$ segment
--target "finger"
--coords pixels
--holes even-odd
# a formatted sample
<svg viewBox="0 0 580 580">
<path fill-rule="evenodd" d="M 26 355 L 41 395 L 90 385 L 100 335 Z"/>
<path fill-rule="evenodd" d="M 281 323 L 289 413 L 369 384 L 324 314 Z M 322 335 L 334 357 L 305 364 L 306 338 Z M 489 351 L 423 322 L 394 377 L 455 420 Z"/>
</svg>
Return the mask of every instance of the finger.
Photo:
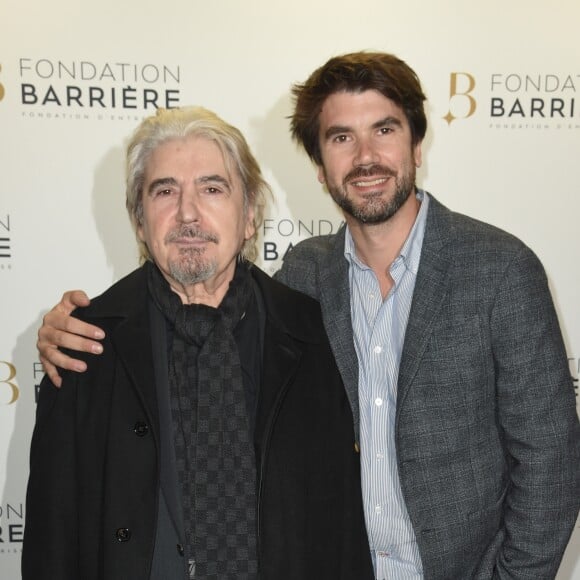
<svg viewBox="0 0 580 580">
<path fill-rule="evenodd" d="M 46 328 L 39 331 L 39 338 L 37 345 L 40 354 L 45 357 L 52 363 L 62 367 L 58 362 L 60 353 L 57 347 L 79 352 L 84 352 L 94 354 L 100 354 L 104 351 L 101 343 L 83 337 L 78 335 L 53 329 Z"/>
<path fill-rule="evenodd" d="M 39 338 L 48 342 L 55 346 L 65 346 L 69 347 L 69 345 L 59 343 L 55 337 L 68 333 L 91 339 L 95 339 L 99 340 L 104 338 L 105 334 L 100 328 L 58 311 L 54 308 L 43 317 L 43 324 L 39 331 Z"/>
<path fill-rule="evenodd" d="M 64 293 L 59 304 L 55 308 L 66 314 L 70 314 L 76 307 L 82 307 L 90 305 L 90 300 L 86 293 L 81 290 L 72 290 Z"/>
<path fill-rule="evenodd" d="M 44 371 L 54 385 L 59 388 L 62 386 L 62 379 L 58 373 L 57 368 L 53 365 L 45 358 L 41 356 L 40 361 L 43 367 Z"/>
<path fill-rule="evenodd" d="M 87 365 L 84 361 L 76 359 L 64 353 L 56 348 L 43 349 L 45 351 L 40 357 L 40 359 L 46 372 L 52 380 L 53 375 L 58 375 L 58 369 L 51 369 L 54 367 L 75 372 L 83 372 L 87 370 Z M 48 357 L 45 353 L 48 352 Z"/>
</svg>

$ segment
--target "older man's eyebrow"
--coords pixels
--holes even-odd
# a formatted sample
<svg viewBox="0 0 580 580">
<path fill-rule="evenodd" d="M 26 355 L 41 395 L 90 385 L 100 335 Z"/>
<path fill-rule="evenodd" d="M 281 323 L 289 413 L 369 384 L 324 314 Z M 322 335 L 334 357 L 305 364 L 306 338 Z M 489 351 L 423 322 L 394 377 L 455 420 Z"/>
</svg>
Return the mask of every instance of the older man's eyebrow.
<svg viewBox="0 0 580 580">
<path fill-rule="evenodd" d="M 160 187 L 169 186 L 176 186 L 177 182 L 175 178 L 169 177 L 158 178 L 153 180 L 149 185 L 147 189 L 147 193 L 151 194 L 152 192 Z"/>
<path fill-rule="evenodd" d="M 230 190 L 230 183 L 228 179 L 218 174 L 211 174 L 199 177 L 194 180 L 194 183 L 198 185 L 210 183 L 218 183 L 228 190 Z M 172 177 L 161 177 L 153 180 L 148 186 L 147 191 L 149 194 L 160 188 L 169 186 L 174 187 L 179 185 L 176 179 Z"/>
<path fill-rule="evenodd" d="M 218 183 L 225 187 L 229 192 L 230 188 L 230 183 L 228 179 L 219 174 L 213 174 L 209 175 L 201 176 L 195 179 L 195 183 L 199 185 L 201 184 L 214 183 Z"/>
</svg>

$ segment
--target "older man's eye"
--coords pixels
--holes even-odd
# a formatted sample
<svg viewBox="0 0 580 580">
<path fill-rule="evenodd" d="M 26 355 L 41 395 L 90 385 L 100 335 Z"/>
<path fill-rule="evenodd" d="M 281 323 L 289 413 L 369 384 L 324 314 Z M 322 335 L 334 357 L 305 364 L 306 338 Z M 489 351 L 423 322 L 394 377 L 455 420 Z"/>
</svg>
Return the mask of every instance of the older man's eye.
<svg viewBox="0 0 580 580">
<path fill-rule="evenodd" d="M 172 194 L 172 190 L 170 189 L 162 189 L 154 191 L 154 195 L 156 197 L 162 197 L 167 196 Z"/>
</svg>

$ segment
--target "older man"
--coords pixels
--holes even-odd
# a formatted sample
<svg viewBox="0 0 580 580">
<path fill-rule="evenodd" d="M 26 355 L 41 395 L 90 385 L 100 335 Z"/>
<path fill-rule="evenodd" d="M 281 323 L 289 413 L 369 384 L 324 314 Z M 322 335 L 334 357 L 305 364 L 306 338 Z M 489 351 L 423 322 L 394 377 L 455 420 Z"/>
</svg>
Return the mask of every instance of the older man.
<svg viewBox="0 0 580 580">
<path fill-rule="evenodd" d="M 350 408 L 325 335 L 317 303 L 271 280 L 245 259 L 253 257 L 253 241 L 268 189 L 241 133 L 207 110 L 195 108 L 165 111 L 142 122 L 127 150 L 127 207 L 138 237 L 144 264 L 77 313 L 78 318 L 106 329 L 105 351 L 85 375 L 65 374 L 61 390 L 45 379 L 41 389 L 32 445 L 22 569 L 24 579 L 238 579 L 350 579 L 372 576 L 360 494 L 359 467 Z"/>
</svg>

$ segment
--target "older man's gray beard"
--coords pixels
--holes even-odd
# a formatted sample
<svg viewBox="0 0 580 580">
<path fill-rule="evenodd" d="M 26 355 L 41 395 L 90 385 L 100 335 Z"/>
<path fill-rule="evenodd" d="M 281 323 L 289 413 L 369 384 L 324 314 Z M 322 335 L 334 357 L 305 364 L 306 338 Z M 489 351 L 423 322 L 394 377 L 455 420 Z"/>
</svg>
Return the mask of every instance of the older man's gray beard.
<svg viewBox="0 0 580 580">
<path fill-rule="evenodd" d="M 184 286 L 190 286 L 210 279 L 217 273 L 217 262 L 214 260 L 204 260 L 201 249 L 189 249 L 180 251 L 180 260 L 170 261 L 168 265 L 169 272 L 172 278 Z"/>
<path fill-rule="evenodd" d="M 403 206 L 415 188 L 415 180 L 416 174 L 415 167 L 411 165 L 410 167 L 403 167 L 403 171 L 400 177 L 393 171 L 383 166 L 374 166 L 368 169 L 358 168 L 349 173 L 345 178 L 342 185 L 329 187 L 329 192 L 337 205 L 347 214 L 364 224 L 379 224 L 387 221 L 396 214 L 399 209 Z M 346 191 L 348 182 L 360 177 L 380 177 L 389 176 L 395 178 L 395 193 L 391 199 L 384 199 L 381 192 L 366 195 L 363 201 L 355 205 L 355 200 L 349 198 Z"/>
<path fill-rule="evenodd" d="M 217 259 L 208 259 L 204 257 L 205 249 L 197 247 L 185 247 L 180 249 L 178 259 L 170 261 L 168 264 L 169 273 L 172 278 L 184 286 L 188 286 L 209 280 L 217 273 Z M 185 226 L 177 230 L 170 232 L 166 237 L 165 242 L 170 243 L 179 239 L 188 237 L 215 243 L 220 240 L 216 235 L 204 232 L 195 227 L 189 226 Z"/>
</svg>

